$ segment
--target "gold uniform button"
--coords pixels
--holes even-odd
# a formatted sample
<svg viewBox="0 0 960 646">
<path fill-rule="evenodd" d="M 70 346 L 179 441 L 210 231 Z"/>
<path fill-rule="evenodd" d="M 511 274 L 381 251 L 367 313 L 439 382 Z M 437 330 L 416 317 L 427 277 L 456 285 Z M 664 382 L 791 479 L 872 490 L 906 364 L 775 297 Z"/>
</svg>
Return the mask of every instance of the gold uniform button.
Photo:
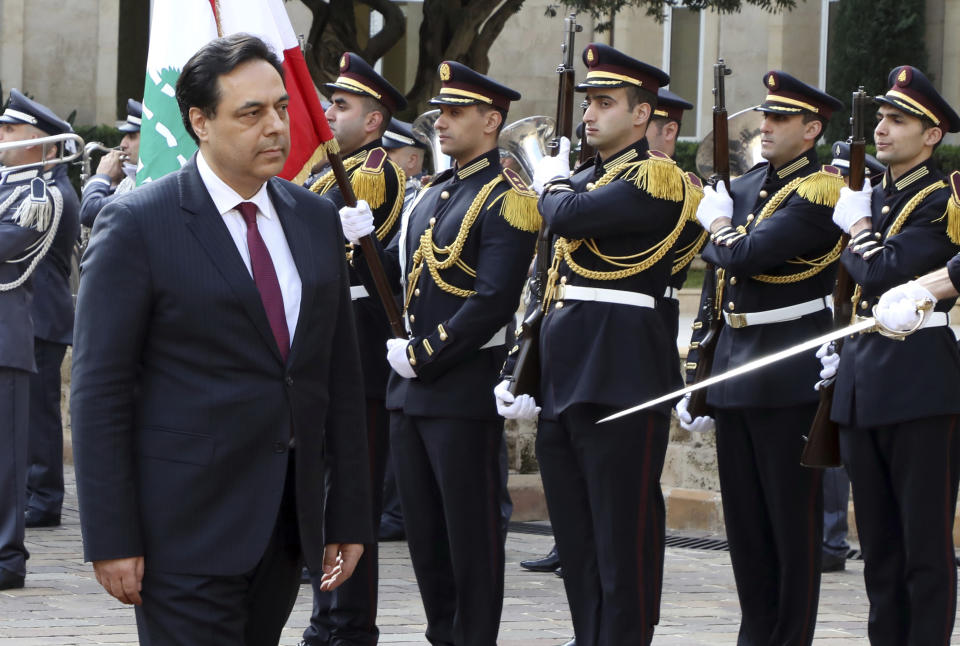
<svg viewBox="0 0 960 646">
<path fill-rule="evenodd" d="M 868 301 L 864 300 L 863 299 L 860 303 L 860 308 L 863 309 L 867 309 L 869 304 Z"/>
<path fill-rule="evenodd" d="M 762 199 L 764 199 L 768 197 L 768 192 L 765 190 L 761 190 L 759 193 L 759 197 Z"/>
<path fill-rule="evenodd" d="M 555 309 L 562 309 L 564 305 L 563 301 L 560 301 L 555 304 Z"/>
<path fill-rule="evenodd" d="M 516 345 L 511 349 L 511 353 L 514 353 L 518 351 L 519 349 L 519 345 Z"/>
<path fill-rule="evenodd" d="M 448 335 L 444 332 L 439 333 L 439 337 L 441 341 L 445 341 L 448 339 Z"/>
<path fill-rule="evenodd" d="M 418 297 L 420 296 L 420 289 L 418 288 L 416 288 L 414 292 L 414 295 Z"/>
<path fill-rule="evenodd" d="M 415 315 L 413 314 L 412 313 L 409 317 L 409 319 L 411 323 L 415 322 Z"/>
<path fill-rule="evenodd" d="M 889 213 L 891 209 L 889 205 L 884 205 L 881 209 L 881 213 L 885 215 Z"/>
<path fill-rule="evenodd" d="M 735 303 L 731 301 L 731 302 L 728 303 L 728 306 L 729 310 L 733 311 L 735 308 Z"/>
<path fill-rule="evenodd" d="M 735 285 L 737 284 L 737 280 L 736 277 L 731 276 L 729 279 L 729 284 L 731 285 Z"/>
<path fill-rule="evenodd" d="M 587 191 L 593 190 L 595 187 L 595 183 L 593 182 L 588 182 L 585 187 Z"/>
<path fill-rule="evenodd" d="M 879 240 L 881 239 L 881 233 L 879 232 L 875 232 L 874 235 L 874 239 Z"/>
<path fill-rule="evenodd" d="M 435 217 L 431 217 L 429 221 L 429 225 L 432 226 L 434 226 L 436 222 L 436 218 Z"/>
<path fill-rule="evenodd" d="M 449 199 L 450 195 L 448 191 L 447 190 L 443 190 L 440 195 L 441 199 L 445 200 Z"/>
<path fill-rule="evenodd" d="M 754 218 L 755 217 L 753 213 L 749 213 L 746 218 L 747 222 L 751 222 Z"/>
<path fill-rule="evenodd" d="M 564 276 L 560 278 L 560 283 L 562 284 L 566 284 L 567 282 L 567 278 L 568 277 Z"/>
<path fill-rule="evenodd" d="M 412 366 L 416 366 L 417 362 L 417 361 L 414 357 L 410 357 L 409 360 L 409 364 Z"/>
</svg>

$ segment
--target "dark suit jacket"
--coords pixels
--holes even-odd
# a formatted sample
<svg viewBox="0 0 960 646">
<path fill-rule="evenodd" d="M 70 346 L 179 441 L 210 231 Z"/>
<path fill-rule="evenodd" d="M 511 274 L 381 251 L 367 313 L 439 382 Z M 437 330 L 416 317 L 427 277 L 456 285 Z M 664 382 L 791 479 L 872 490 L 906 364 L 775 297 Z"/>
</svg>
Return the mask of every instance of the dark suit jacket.
<svg viewBox="0 0 960 646">
<path fill-rule="evenodd" d="M 59 165 L 53 172 L 53 183 L 60 190 L 63 200 L 61 219 L 52 245 L 32 277 L 34 292 L 32 311 L 35 337 L 51 342 L 69 345 L 72 341 L 72 334 L 74 314 L 73 300 L 69 282 L 73 252 L 79 236 L 79 200 L 73 187 L 70 183 L 65 165 Z"/>
<path fill-rule="evenodd" d="M 288 466 L 288 443 L 292 427 L 296 437 L 296 492 L 299 529 L 305 557 L 312 568 L 320 568 L 324 543 L 373 541 L 362 385 L 338 212 L 330 202 L 283 180 L 271 179 L 267 185 L 303 283 L 300 314 L 287 363 L 282 361 L 256 288 L 192 161 L 179 171 L 110 202 L 97 219 L 83 262 L 75 332 L 72 405 L 76 473 L 86 560 L 144 555 L 146 567 L 174 573 L 234 575 L 251 570 L 261 557 L 274 529 Z"/>
</svg>

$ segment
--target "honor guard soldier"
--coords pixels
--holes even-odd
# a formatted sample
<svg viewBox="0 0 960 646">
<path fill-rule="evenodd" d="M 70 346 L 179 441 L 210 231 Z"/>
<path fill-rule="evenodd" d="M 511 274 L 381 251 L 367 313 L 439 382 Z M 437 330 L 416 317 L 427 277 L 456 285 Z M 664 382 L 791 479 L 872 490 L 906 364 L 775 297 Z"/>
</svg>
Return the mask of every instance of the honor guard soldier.
<svg viewBox="0 0 960 646">
<path fill-rule="evenodd" d="M 404 203 L 405 173 L 397 164 L 389 159 L 381 138 L 387 130 L 393 113 L 406 107 L 405 97 L 355 53 L 342 54 L 339 77 L 324 87 L 330 92 L 331 104 L 325 115 L 344 156 L 344 165 L 357 198 L 372 209 L 376 237 L 385 246 L 399 229 L 401 211 Z M 351 269 L 351 294 L 358 334 L 366 401 L 367 441 L 369 452 L 375 536 L 381 515 L 383 484 L 389 443 L 389 419 L 384 404 L 389 367 L 383 355 L 384 344 L 392 334 L 380 301 L 366 290 L 358 273 Z M 321 572 L 311 573 L 314 592 L 314 613 L 303 637 L 305 644 L 348 643 L 358 645 L 376 644 L 379 632 L 376 626 L 378 578 L 378 544 L 367 545 L 353 576 L 333 592 L 320 591 Z M 328 197 L 341 209 L 345 204 L 332 171 L 328 170 L 309 186 L 312 191 Z"/>
<path fill-rule="evenodd" d="M 852 484 L 870 610 L 868 632 L 871 644 L 948 644 L 955 620 L 957 577 L 952 530 L 960 475 L 960 451 L 957 422 L 960 411 L 960 358 L 947 315 L 956 298 L 946 296 L 918 320 L 921 328 L 901 341 L 871 332 L 846 338 L 840 355 L 831 416 L 840 427 L 840 450 Z M 945 265 L 960 249 L 960 173 L 954 172 L 947 182 L 930 157 L 946 132 L 960 131 L 960 118 L 918 69 L 901 65 L 890 72 L 888 93 L 879 97 L 874 137 L 878 160 L 888 165 L 881 185 L 843 192 L 833 218 L 852 238 L 841 259 L 856 286 L 853 299 L 855 317 L 867 317 L 885 290 Z M 835 355 L 824 355 L 825 379 L 836 369 Z M 913 290 L 909 295 L 919 302 L 928 296 L 927 290 Z"/>
<path fill-rule="evenodd" d="M 134 99 L 127 99 L 127 119 L 118 126 L 118 130 L 124 133 L 118 150 L 111 151 L 102 157 L 94 175 L 90 177 L 82 188 L 82 195 L 80 216 L 82 225 L 89 228 L 93 226 L 95 219 L 104 206 L 114 197 L 129 191 L 136 187 L 136 176 L 138 164 L 142 113 L 142 104 Z"/>
<path fill-rule="evenodd" d="M 383 146 L 387 151 L 389 156 L 404 172 L 407 178 L 405 190 L 405 204 L 410 202 L 422 186 L 423 168 L 427 145 L 416 138 L 409 123 L 393 118 L 383 137 Z"/>
<path fill-rule="evenodd" d="M 403 230 L 385 250 L 383 264 L 390 280 L 403 285 L 405 315 L 411 338 L 389 340 L 388 357 L 392 369 L 386 405 L 391 411 L 391 448 L 410 552 L 427 617 L 426 639 L 435 644 L 491 646 L 496 643 L 503 600 L 504 546 L 500 528 L 501 479 L 498 458 L 504 424 L 490 398 L 482 396 L 493 389 L 506 356 L 506 330 L 517 308 L 540 222 L 534 195 L 515 173 L 500 168 L 497 140 L 511 102 L 520 99 L 520 94 L 454 61 L 439 65 L 440 93 L 429 101 L 442 111 L 435 125 L 443 152 L 457 161 L 455 167 L 436 176 L 420 194 L 405 219 Z M 347 238 L 355 240 L 372 230 L 369 215 L 362 208 L 340 211 Z"/>
<path fill-rule="evenodd" d="M 72 250 L 79 230 L 77 197 L 67 178 L 65 165 L 17 168 L 55 157 L 59 146 L 23 146 L 0 151 L 0 337 L 0 441 L 4 448 L 0 453 L 0 590 L 24 586 L 26 552 L 25 543 L 25 508 L 56 511 L 58 523 L 62 490 L 62 463 L 59 475 L 59 501 L 46 498 L 54 496 L 57 464 L 40 464 L 28 473 L 28 453 L 46 455 L 63 437 L 58 427 L 56 437 L 48 437 L 59 418 L 59 363 L 47 347 L 68 343 L 72 317 L 72 302 L 67 285 Z M 71 126 L 57 117 L 52 111 L 13 89 L 6 109 L 0 117 L 0 143 L 5 144 L 71 132 Z M 32 389 L 37 385 L 43 406 L 35 406 Z M 30 415 L 43 410 L 40 425 L 33 424 Z M 43 303 L 35 303 L 34 289 L 43 290 Z M 32 486 L 28 500 L 28 476 Z M 55 405 L 55 413 L 47 409 Z"/>
<path fill-rule="evenodd" d="M 649 149 L 645 134 L 657 105 L 657 89 L 670 81 L 666 73 L 602 44 L 588 44 L 582 55 L 589 72 L 576 89 L 586 93 L 585 136 L 598 153 L 571 177 L 565 139 L 558 156 L 543 158 L 535 171 L 534 188 L 542 188 L 539 209 L 556 242 L 545 294 L 539 345 L 540 402 L 527 393 L 512 395 L 508 391 L 513 365 L 509 360 L 494 394 L 504 417 L 534 417 L 541 406 L 536 449 L 578 646 L 649 644 L 658 621 L 664 552 L 665 508 L 659 482 L 668 440 L 670 406 L 596 427 L 597 420 L 646 396 L 654 397 L 680 384 L 675 342 L 654 306 L 668 286 L 676 241 L 695 212 L 701 193 L 666 153 Z"/>
<path fill-rule="evenodd" d="M 818 165 L 815 145 L 832 113 L 842 107 L 838 100 L 780 71 L 770 71 L 762 78 L 768 94 L 757 110 L 763 112 L 761 154 L 766 160 L 732 182 L 729 193 L 722 182 L 706 190 L 696 216 L 711 236 L 702 257 L 717 268 L 717 283 L 721 296 L 715 300 L 725 322 L 717 342 L 713 370 L 717 374 L 828 331 L 831 326 L 830 295 L 833 290 L 841 234 L 830 215 L 844 182 L 838 168 Z M 739 644 L 810 644 L 813 638 L 819 598 L 823 519 L 821 471 L 800 466 L 800 456 L 817 408 L 818 396 L 804 377 L 814 380 L 820 368 L 812 352 L 709 388 L 706 399 L 716 418 L 718 469 L 727 535 L 741 609 Z M 714 426 L 711 417 L 691 418 L 687 410 L 688 395 L 676 406 L 683 428 L 694 431 L 708 430 Z M 688 373 L 692 379 L 697 352 L 688 355 Z"/>
</svg>

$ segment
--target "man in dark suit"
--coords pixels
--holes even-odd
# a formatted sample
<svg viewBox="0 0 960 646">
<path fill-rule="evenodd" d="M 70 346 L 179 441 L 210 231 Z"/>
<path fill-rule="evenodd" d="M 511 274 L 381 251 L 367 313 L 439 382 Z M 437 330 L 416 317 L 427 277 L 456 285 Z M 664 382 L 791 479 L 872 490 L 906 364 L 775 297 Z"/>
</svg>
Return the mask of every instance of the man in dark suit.
<svg viewBox="0 0 960 646">
<path fill-rule="evenodd" d="M 72 188 L 57 181 L 53 176 L 61 170 L 42 163 L 57 155 L 58 146 L 27 145 L 26 141 L 71 131 L 70 126 L 45 107 L 12 89 L 8 106 L 0 118 L 0 144 L 23 143 L 0 153 L 0 243 L 0 447 L 0 547 L 0 590 L 23 587 L 26 572 L 25 563 L 29 555 L 25 547 L 24 511 L 26 503 L 29 401 L 31 379 L 37 368 L 34 352 L 34 329 L 32 307 L 34 273 L 57 233 L 65 211 L 71 207 L 76 236 L 76 198 Z"/>
<path fill-rule="evenodd" d="M 198 141 L 200 152 L 180 170 L 112 202 L 98 217 L 84 261 L 75 332 L 72 410 L 78 491 L 85 553 L 105 589 L 122 602 L 135 604 L 141 642 L 152 644 L 276 644 L 298 590 L 301 555 L 312 572 L 324 568 L 324 587 L 331 590 L 349 576 L 372 534 L 361 377 L 341 230 L 333 204 L 277 177 L 289 150 L 288 100 L 280 62 L 261 40 L 242 34 L 210 41 L 187 62 L 177 83 L 176 95 L 187 130 Z"/>
</svg>

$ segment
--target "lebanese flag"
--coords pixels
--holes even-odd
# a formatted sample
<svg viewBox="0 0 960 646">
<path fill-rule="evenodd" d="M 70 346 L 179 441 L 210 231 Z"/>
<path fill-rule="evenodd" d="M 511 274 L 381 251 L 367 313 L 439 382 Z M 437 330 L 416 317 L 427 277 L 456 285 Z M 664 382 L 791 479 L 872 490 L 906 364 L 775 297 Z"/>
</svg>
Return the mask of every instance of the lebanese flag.
<svg viewBox="0 0 960 646">
<path fill-rule="evenodd" d="M 176 81 L 185 63 L 202 46 L 218 36 L 242 32 L 257 36 L 266 42 L 282 61 L 290 100 L 289 109 L 291 150 L 280 176 L 302 185 L 312 166 L 322 159 L 326 151 L 337 152 L 337 144 L 330 129 L 282 0 L 166 0 L 153 3 L 142 122 L 138 184 L 158 178 L 181 167 L 197 148 L 183 125 L 174 94 Z"/>
</svg>

